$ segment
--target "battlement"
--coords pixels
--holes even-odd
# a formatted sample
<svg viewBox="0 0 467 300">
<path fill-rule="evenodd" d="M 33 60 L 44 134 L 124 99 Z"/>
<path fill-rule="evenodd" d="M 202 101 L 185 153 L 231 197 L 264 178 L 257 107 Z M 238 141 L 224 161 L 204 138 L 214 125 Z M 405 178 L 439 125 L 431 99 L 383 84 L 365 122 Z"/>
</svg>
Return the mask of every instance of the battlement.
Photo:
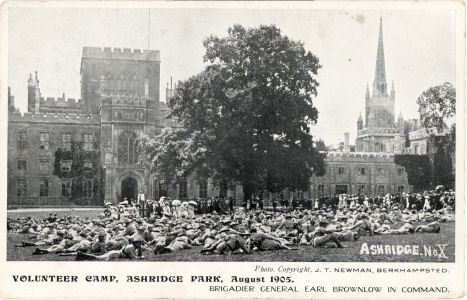
<svg viewBox="0 0 467 300">
<path fill-rule="evenodd" d="M 357 131 L 357 136 L 361 136 L 370 134 L 373 135 L 381 134 L 385 135 L 390 134 L 388 135 L 393 135 L 399 133 L 399 129 L 395 128 L 396 127 L 390 128 L 385 128 L 376 127 L 372 128 L 365 128 Z"/>
<path fill-rule="evenodd" d="M 40 100 L 40 106 L 43 107 L 43 106 L 50 107 L 58 107 L 63 108 L 67 107 L 74 108 L 81 108 L 83 104 L 84 103 L 80 100 L 82 99 L 66 98 L 60 98 L 46 97 L 48 98 L 41 97 Z"/>
<path fill-rule="evenodd" d="M 51 123 L 64 123 L 89 124 L 93 124 L 98 125 L 100 123 L 101 116 L 96 114 L 92 114 L 52 113 L 33 113 L 29 112 L 25 113 L 17 112 L 11 112 L 8 117 L 8 122 L 27 122 L 38 123 L 42 122 Z"/>
<path fill-rule="evenodd" d="M 326 161 L 351 161 L 372 162 L 394 162 L 394 153 L 378 152 L 341 152 L 333 151 L 327 153 Z"/>
<path fill-rule="evenodd" d="M 114 48 L 106 47 L 102 48 L 96 47 L 83 47 L 82 59 L 89 58 L 112 59 L 132 60 L 153 61 L 160 62 L 160 52 L 157 50 L 147 50 L 124 48 Z"/>
</svg>

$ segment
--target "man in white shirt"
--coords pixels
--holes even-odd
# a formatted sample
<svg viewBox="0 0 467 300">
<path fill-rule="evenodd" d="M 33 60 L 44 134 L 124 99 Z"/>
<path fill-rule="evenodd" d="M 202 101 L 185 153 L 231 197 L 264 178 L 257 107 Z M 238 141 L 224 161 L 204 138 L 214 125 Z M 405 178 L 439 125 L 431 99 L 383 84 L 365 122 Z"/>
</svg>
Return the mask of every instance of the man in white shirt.
<svg viewBox="0 0 467 300">
<path fill-rule="evenodd" d="M 138 195 L 137 203 L 139 206 L 140 212 L 140 216 L 144 217 L 145 215 L 145 208 L 146 210 L 145 204 L 146 206 L 145 199 L 145 195 L 141 189 Z"/>
</svg>

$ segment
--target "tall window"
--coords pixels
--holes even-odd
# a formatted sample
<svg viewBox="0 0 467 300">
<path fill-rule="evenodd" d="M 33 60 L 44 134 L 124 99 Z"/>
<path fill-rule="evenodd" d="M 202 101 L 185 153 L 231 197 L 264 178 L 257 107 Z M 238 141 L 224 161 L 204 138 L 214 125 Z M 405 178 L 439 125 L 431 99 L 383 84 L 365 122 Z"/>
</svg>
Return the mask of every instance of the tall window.
<svg viewBox="0 0 467 300">
<path fill-rule="evenodd" d="M 129 95 L 135 95 L 135 82 L 132 80 L 130 80 L 129 83 Z"/>
<path fill-rule="evenodd" d="M 49 150 L 49 133 L 43 132 L 41 132 L 40 135 L 40 149 L 43 150 Z"/>
<path fill-rule="evenodd" d="M 70 197 L 71 193 L 71 181 L 63 181 L 62 184 L 62 197 Z"/>
<path fill-rule="evenodd" d="M 338 167 L 338 175 L 344 175 L 345 171 L 345 168 L 343 167 Z"/>
<path fill-rule="evenodd" d="M 62 136 L 62 149 L 66 151 L 71 151 L 71 133 L 63 133 Z"/>
<path fill-rule="evenodd" d="M 318 187 L 318 195 L 324 195 L 325 193 L 325 186 L 323 184 L 319 184 Z"/>
<path fill-rule="evenodd" d="M 304 198 L 303 195 L 303 191 L 299 190 L 298 192 L 297 190 L 296 196 L 297 194 L 297 199 L 303 199 Z"/>
<path fill-rule="evenodd" d="M 381 175 L 385 175 L 386 173 L 385 169 L 383 168 L 378 168 L 378 174 Z"/>
<path fill-rule="evenodd" d="M 207 180 L 200 180 L 199 183 L 199 198 L 207 198 Z"/>
<path fill-rule="evenodd" d="M 358 168 L 358 172 L 357 170 L 358 175 L 362 175 L 360 176 L 365 175 L 366 175 L 366 169 L 364 168 Z"/>
<path fill-rule="evenodd" d="M 41 160 L 39 163 L 39 168 L 41 172 L 46 173 L 49 171 L 49 161 L 47 160 Z"/>
<path fill-rule="evenodd" d="M 17 179 L 16 181 L 17 193 L 17 197 L 25 197 L 27 195 L 26 191 L 26 179 Z"/>
<path fill-rule="evenodd" d="M 17 134 L 17 148 L 21 150 L 21 149 L 25 149 L 27 145 L 27 135 L 26 131 L 18 131 Z"/>
<path fill-rule="evenodd" d="M 91 134 L 84 134 L 84 139 L 83 137 L 84 142 L 83 149 L 85 151 L 93 151 L 93 135 Z"/>
<path fill-rule="evenodd" d="M 83 196 L 86 198 L 92 198 L 93 194 L 93 184 L 91 180 L 87 180 L 83 182 Z"/>
<path fill-rule="evenodd" d="M 414 146 L 414 154 L 419 154 L 419 146 L 420 145 L 416 144 Z"/>
<path fill-rule="evenodd" d="M 403 186 L 398 186 L 398 193 L 403 193 L 405 189 L 406 188 L 402 185 Z"/>
<path fill-rule="evenodd" d="M 120 163 L 124 163 L 133 164 L 137 162 L 137 135 L 133 132 L 122 132 L 119 137 L 118 152 L 119 161 Z"/>
<path fill-rule="evenodd" d="M 180 199 L 184 199 L 188 198 L 187 181 L 185 180 L 183 180 L 179 182 L 179 197 Z"/>
<path fill-rule="evenodd" d="M 27 169 L 26 164 L 26 160 L 17 160 L 17 166 L 18 170 L 23 170 L 23 171 Z"/>
<path fill-rule="evenodd" d="M 40 193 L 40 197 L 47 197 L 49 193 L 48 192 L 48 187 L 49 189 L 48 183 L 48 179 L 39 179 L 39 185 Z"/>
</svg>

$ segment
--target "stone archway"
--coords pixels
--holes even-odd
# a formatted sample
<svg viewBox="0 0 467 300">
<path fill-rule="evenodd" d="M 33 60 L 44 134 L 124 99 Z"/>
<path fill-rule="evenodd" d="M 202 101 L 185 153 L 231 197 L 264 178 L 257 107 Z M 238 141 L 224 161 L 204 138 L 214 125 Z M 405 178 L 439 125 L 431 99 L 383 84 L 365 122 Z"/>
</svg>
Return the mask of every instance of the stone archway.
<svg viewBox="0 0 467 300">
<path fill-rule="evenodd" d="M 121 200 L 127 200 L 130 204 L 135 202 L 137 200 L 138 190 L 138 185 L 137 180 L 130 176 L 130 177 L 125 178 L 121 183 Z"/>
<path fill-rule="evenodd" d="M 136 171 L 132 170 L 125 170 L 119 174 L 116 184 L 117 190 L 117 197 L 118 201 L 123 201 L 124 193 L 126 197 L 127 196 L 132 193 L 136 193 L 134 200 L 136 200 L 139 190 L 143 190 L 146 194 L 144 180 L 144 176 L 140 173 Z"/>
</svg>

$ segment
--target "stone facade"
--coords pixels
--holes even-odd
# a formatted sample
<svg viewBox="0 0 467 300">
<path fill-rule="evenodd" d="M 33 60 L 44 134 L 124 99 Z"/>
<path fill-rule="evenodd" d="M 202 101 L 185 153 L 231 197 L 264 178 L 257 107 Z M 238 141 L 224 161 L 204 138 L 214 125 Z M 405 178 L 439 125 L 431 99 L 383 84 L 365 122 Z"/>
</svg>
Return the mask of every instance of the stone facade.
<svg viewBox="0 0 467 300">
<path fill-rule="evenodd" d="M 73 205 L 78 202 L 82 204 L 102 205 L 104 201 L 117 202 L 127 198 L 136 199 L 137 193 L 141 190 L 150 198 L 158 198 L 162 192 L 157 178 L 136 164 L 136 139 L 144 134 L 153 137 L 157 135 L 166 127 L 178 128 L 179 124 L 166 118 L 168 111 L 167 105 L 159 100 L 160 80 L 160 58 L 159 51 L 84 47 L 81 63 L 81 99 L 65 99 L 65 95 L 59 98 L 45 98 L 41 96 L 38 74 L 30 75 L 28 82 L 28 112 L 23 114 L 14 109 L 14 97 L 9 93 L 10 110 L 8 124 L 8 207 L 19 206 Z M 83 194 L 86 199 L 72 199 L 70 183 L 70 178 L 57 176 L 57 166 L 62 167 L 60 174 L 73 171 L 78 165 L 71 160 L 55 162 L 56 154 L 59 149 L 64 153 L 71 151 L 68 146 L 77 143 L 83 146 L 84 154 L 94 151 L 101 154 L 95 166 L 90 166 L 89 162 L 82 163 L 87 168 L 99 168 L 100 172 L 88 172 L 104 179 L 86 178 L 86 172 L 80 174 Z M 221 191 L 209 179 L 205 181 L 193 177 L 163 192 L 172 197 L 196 198 L 201 196 L 214 197 L 221 194 L 241 199 L 243 195 L 241 187 L 230 190 Z M 166 95 L 173 95 L 173 89 L 168 87 Z"/>
<path fill-rule="evenodd" d="M 344 193 L 349 194 L 358 194 L 363 193 L 374 196 L 377 195 L 384 195 L 388 193 L 398 193 L 411 191 L 412 188 L 408 185 L 408 180 L 405 168 L 394 163 L 394 153 L 388 153 L 341 152 L 329 152 L 326 159 L 326 174 L 321 177 L 313 176 L 311 180 L 310 193 L 315 198 L 325 194 L 332 195 Z"/>
</svg>

